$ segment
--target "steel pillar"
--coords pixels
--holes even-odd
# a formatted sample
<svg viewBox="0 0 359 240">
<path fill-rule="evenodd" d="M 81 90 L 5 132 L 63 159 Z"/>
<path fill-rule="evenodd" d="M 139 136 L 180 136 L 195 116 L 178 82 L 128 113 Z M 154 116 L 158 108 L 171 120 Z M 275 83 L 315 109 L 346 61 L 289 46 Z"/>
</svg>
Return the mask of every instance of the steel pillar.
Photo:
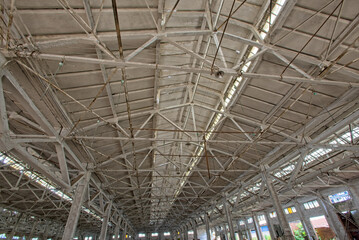
<svg viewBox="0 0 359 240">
<path fill-rule="evenodd" d="M 126 239 L 127 231 L 127 222 L 124 221 L 124 228 L 121 238 L 121 240 L 125 240 Z"/>
<path fill-rule="evenodd" d="M 334 206 L 330 205 L 323 196 L 318 197 L 318 201 L 321 206 L 327 220 L 330 227 L 338 238 L 341 239 L 350 239 L 347 235 L 345 230 L 342 225 L 339 221 L 338 217 L 334 209 L 333 210 Z"/>
<path fill-rule="evenodd" d="M 29 239 L 32 239 L 37 226 L 38 222 L 37 220 L 36 222 L 34 222 L 32 227 L 31 230 L 30 234 L 29 235 Z"/>
<path fill-rule="evenodd" d="M 45 240 L 47 240 L 48 234 L 49 228 L 50 230 L 51 225 L 48 221 L 46 225 L 46 226 L 42 235 L 42 239 Z"/>
<path fill-rule="evenodd" d="M 229 240 L 228 237 L 228 232 L 226 226 L 226 224 L 223 224 L 223 233 L 224 239 L 222 240 Z"/>
<path fill-rule="evenodd" d="M 121 217 L 118 217 L 118 219 L 117 223 L 115 227 L 114 234 L 115 235 L 114 240 L 119 240 L 120 227 L 121 221 Z"/>
<path fill-rule="evenodd" d="M 230 235 L 230 240 L 235 240 L 235 237 L 234 232 L 232 218 L 230 210 L 229 212 L 227 200 L 224 200 L 223 206 L 224 206 L 227 222 L 229 227 Z M 228 235 L 225 237 L 228 238 Z M 225 229 L 226 231 L 226 228 Z"/>
<path fill-rule="evenodd" d="M 264 214 L 266 219 L 267 225 L 268 226 L 271 238 L 272 239 L 276 239 L 276 233 L 275 235 L 273 224 L 271 219 L 268 213 L 269 212 L 265 212 Z"/>
<path fill-rule="evenodd" d="M 238 235 L 240 240 L 243 240 L 243 237 L 241 229 L 240 220 L 238 220 L 236 221 L 237 225 L 237 229 Z"/>
<path fill-rule="evenodd" d="M 262 234 L 258 220 L 258 217 L 257 216 L 253 214 L 252 216 L 254 225 L 258 240 L 263 240 L 263 238 Z"/>
<path fill-rule="evenodd" d="M 90 173 L 88 171 L 78 184 L 70 211 L 67 221 L 62 239 L 63 240 L 73 239 L 75 231 L 76 231 L 77 224 L 85 194 L 88 188 L 88 185 L 90 177 Z"/>
<path fill-rule="evenodd" d="M 196 221 L 194 220 L 192 221 L 193 233 L 193 239 L 196 240 L 198 239 L 197 226 Z"/>
<path fill-rule="evenodd" d="M 107 234 L 108 224 L 111 212 L 112 204 L 112 202 L 109 202 L 107 207 L 105 211 L 105 215 L 104 215 L 102 224 L 101 231 L 100 235 L 99 240 L 106 240 Z"/>
<path fill-rule="evenodd" d="M 188 240 L 188 228 L 186 224 L 183 229 L 184 239 L 184 240 Z"/>
<path fill-rule="evenodd" d="M 204 216 L 204 217 L 206 228 L 206 232 L 207 240 L 211 240 L 210 231 L 209 222 L 209 218 L 206 212 Z"/>
<path fill-rule="evenodd" d="M 245 227 L 248 239 L 251 240 L 252 240 L 251 230 L 250 229 L 248 225 L 247 219 L 244 219 Z"/>
<path fill-rule="evenodd" d="M 21 219 L 23 215 L 23 213 L 20 213 L 12 230 L 10 234 L 7 235 L 7 240 L 12 240 L 14 235 L 15 235 L 16 232 L 19 225 Z"/>
<path fill-rule="evenodd" d="M 283 239 L 286 240 L 295 240 L 292 234 L 290 226 L 288 221 L 287 220 L 281 204 L 279 200 L 278 196 L 273 184 L 271 177 L 268 176 L 264 173 L 262 173 L 262 177 L 264 182 L 266 182 L 267 188 L 269 192 L 273 202 L 274 207 L 276 211 L 279 222 L 282 229 L 284 233 Z"/>
<path fill-rule="evenodd" d="M 307 218 L 306 217 L 304 213 L 303 214 L 304 210 L 303 204 L 299 204 L 298 201 L 295 205 L 295 207 L 302 223 L 304 229 L 308 238 L 311 239 L 317 239 L 317 237 L 315 233 L 315 231 L 312 226 L 309 219 Z"/>
</svg>

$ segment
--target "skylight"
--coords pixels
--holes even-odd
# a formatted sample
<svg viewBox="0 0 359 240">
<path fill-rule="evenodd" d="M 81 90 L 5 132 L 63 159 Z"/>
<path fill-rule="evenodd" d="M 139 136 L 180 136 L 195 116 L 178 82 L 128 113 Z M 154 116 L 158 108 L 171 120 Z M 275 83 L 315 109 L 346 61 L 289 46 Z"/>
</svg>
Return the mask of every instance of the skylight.
<svg viewBox="0 0 359 240">
<path fill-rule="evenodd" d="M 272 9 L 271 13 L 266 20 L 266 21 L 260 32 L 260 37 L 261 35 L 262 39 L 265 39 L 269 31 L 271 26 L 274 24 L 276 19 L 281 11 L 283 6 L 287 0 L 278 0 Z"/>
<path fill-rule="evenodd" d="M 205 135 L 206 140 L 210 139 L 215 129 L 223 116 L 222 114 L 229 105 L 232 100 L 235 93 L 243 80 L 242 76 L 238 76 L 235 80 L 230 86 L 227 90 L 225 95 L 226 97 L 223 101 L 222 107 L 220 108 L 220 112 L 215 115 L 207 133 Z M 267 22 L 260 31 L 260 36 L 264 39 L 267 35 L 270 28 L 274 23 L 276 18 L 279 14 L 283 6 L 287 0 L 277 0 L 274 6 L 270 15 L 266 20 Z M 174 198 L 177 197 L 186 181 L 187 178 L 190 174 L 193 168 L 197 164 L 204 149 L 204 143 L 201 143 L 196 149 L 194 155 L 197 157 L 192 158 L 190 164 L 188 171 L 184 174 L 183 178 L 180 183 L 180 186 L 174 194 Z M 247 58 L 247 62 L 244 63 L 239 71 L 240 72 L 247 72 L 251 65 L 253 61 L 248 61 L 248 59 L 255 55 L 259 50 L 257 47 L 253 46 L 249 48 L 249 53 Z"/>
<path fill-rule="evenodd" d="M 353 137 L 353 140 L 357 140 L 359 137 L 359 127 L 356 127 L 352 129 L 352 133 L 351 134 L 349 130 L 340 136 L 330 141 L 329 142 L 330 145 L 341 145 L 350 143 Z M 316 161 L 327 154 L 333 151 L 333 149 L 327 148 L 320 148 L 311 152 L 304 157 L 304 161 L 303 165 L 305 166 L 312 162 Z M 285 176 L 289 174 L 293 171 L 295 167 L 294 163 L 293 163 L 274 174 L 277 177 L 281 177 Z"/>
<path fill-rule="evenodd" d="M 352 129 L 352 133 L 349 132 L 351 131 L 347 131 L 339 136 L 329 141 L 328 143 L 332 145 L 339 145 L 348 144 L 359 139 L 359 127 L 355 127 Z M 310 163 L 317 161 L 324 156 L 329 153 L 333 151 L 333 149 L 327 148 L 319 148 L 307 154 L 304 158 L 303 166 L 304 165 L 305 166 L 309 164 Z M 288 175 L 294 171 L 296 162 L 293 162 L 274 173 L 274 176 L 278 178 L 284 177 Z M 259 190 L 261 182 L 258 182 L 253 185 L 247 188 L 247 190 L 253 193 Z M 242 192 L 238 195 L 240 199 L 242 199 L 246 197 L 248 197 L 249 193 L 245 191 L 243 192 Z"/>
<path fill-rule="evenodd" d="M 60 190 L 55 187 L 50 181 L 46 180 L 43 178 L 37 173 L 28 169 L 28 167 L 18 160 L 11 157 L 3 154 L 4 153 L 0 153 L 0 161 L 3 165 L 11 167 L 13 169 L 17 170 L 32 181 L 36 183 L 42 187 L 50 191 L 57 196 L 66 201 L 71 202 L 72 202 L 72 198 L 64 193 Z M 102 218 L 95 213 L 91 210 L 82 206 L 82 210 L 93 217 L 97 219 L 102 221 Z"/>
</svg>

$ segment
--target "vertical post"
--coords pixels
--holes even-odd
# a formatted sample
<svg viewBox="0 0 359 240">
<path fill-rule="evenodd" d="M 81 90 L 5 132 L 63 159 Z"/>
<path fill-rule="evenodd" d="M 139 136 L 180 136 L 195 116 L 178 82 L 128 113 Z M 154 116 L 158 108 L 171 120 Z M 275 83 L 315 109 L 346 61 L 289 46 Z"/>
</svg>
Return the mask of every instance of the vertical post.
<svg viewBox="0 0 359 240">
<path fill-rule="evenodd" d="M 29 235 L 29 239 L 32 239 L 38 223 L 38 220 L 34 222 L 31 230 Z"/>
<path fill-rule="evenodd" d="M 87 190 L 90 177 L 90 172 L 87 172 L 84 176 L 82 180 L 78 183 L 73 201 L 67 221 L 62 239 L 63 240 L 73 239 L 74 235 L 77 225 L 78 220 L 80 215 L 81 209 L 85 194 Z"/>
<path fill-rule="evenodd" d="M 17 219 L 15 224 L 14 225 L 12 230 L 10 234 L 7 235 L 7 239 L 9 240 L 12 240 L 14 235 L 15 235 L 16 232 L 19 225 L 21 219 L 23 215 L 23 213 L 20 213 Z"/>
<path fill-rule="evenodd" d="M 243 240 L 242 230 L 241 229 L 240 220 L 239 219 L 235 222 L 237 223 L 238 235 L 240 240 Z"/>
<path fill-rule="evenodd" d="M 306 233 L 308 238 L 311 239 L 317 239 L 315 232 L 315 231 L 312 226 L 309 219 L 307 218 L 303 212 L 304 211 L 303 204 L 299 204 L 297 201 L 295 204 L 295 208 L 296 208 L 304 229 Z"/>
<path fill-rule="evenodd" d="M 105 215 L 104 215 L 102 224 L 101 231 L 100 235 L 99 240 L 106 240 L 108 225 L 109 219 L 111 214 L 112 202 L 109 202 L 105 211 Z"/>
<path fill-rule="evenodd" d="M 228 237 L 228 233 L 227 229 L 226 224 L 223 224 L 223 232 L 224 240 L 229 240 Z"/>
<path fill-rule="evenodd" d="M 193 239 L 196 240 L 198 239 L 197 226 L 195 219 L 192 220 L 193 234 Z"/>
<path fill-rule="evenodd" d="M 235 237 L 234 232 L 232 219 L 231 212 L 229 210 L 228 204 L 226 198 L 223 203 L 225 211 L 227 222 L 229 227 L 230 235 L 230 240 L 235 240 Z M 228 236 L 227 234 L 226 239 Z"/>
<path fill-rule="evenodd" d="M 251 230 L 250 229 L 248 225 L 247 219 L 244 219 L 245 226 L 248 238 L 248 239 L 252 240 Z"/>
<path fill-rule="evenodd" d="M 318 199 L 327 220 L 330 227 L 334 232 L 339 239 L 351 239 L 346 236 L 347 235 L 345 230 L 342 225 L 342 223 L 340 223 L 337 215 L 333 208 L 335 208 L 334 207 L 330 205 L 322 195 L 320 195 Z"/>
<path fill-rule="evenodd" d="M 186 224 L 183 229 L 184 229 L 184 240 L 188 240 L 188 227 Z"/>
<path fill-rule="evenodd" d="M 63 226 L 62 225 L 58 227 L 55 237 L 55 240 L 61 239 L 60 238 L 62 234 L 62 232 Z M 31 238 L 29 239 L 31 240 Z"/>
<path fill-rule="evenodd" d="M 204 215 L 205 220 L 204 218 L 205 221 L 206 229 L 207 240 L 211 240 L 210 231 L 209 222 L 209 218 L 206 212 Z"/>
<path fill-rule="evenodd" d="M 115 227 L 114 236 L 115 234 L 114 240 L 119 240 L 120 225 L 121 223 L 121 216 L 119 216 L 118 219 L 117 223 Z"/>
<path fill-rule="evenodd" d="M 124 221 L 124 228 L 122 236 L 121 235 L 121 240 L 125 240 L 126 239 L 127 231 L 127 223 L 128 222 Z"/>
<path fill-rule="evenodd" d="M 264 172 L 262 172 L 262 179 L 265 183 L 266 181 L 267 188 L 269 192 L 273 202 L 274 207 L 276 211 L 279 222 L 281 227 L 282 227 L 284 234 L 283 239 L 286 240 L 294 240 L 289 223 L 287 220 L 281 204 L 273 184 L 272 181 L 271 177 L 269 176 Z"/>
<path fill-rule="evenodd" d="M 264 214 L 266 219 L 267 225 L 268 226 L 271 238 L 272 239 L 276 239 L 276 233 L 275 235 L 273 224 L 268 212 L 267 210 Z"/>
<path fill-rule="evenodd" d="M 263 238 L 259 223 L 258 221 L 258 217 L 254 214 L 252 216 L 254 225 L 258 240 L 263 240 Z"/>
<path fill-rule="evenodd" d="M 178 237 L 180 240 L 184 240 L 183 237 L 183 229 L 181 228 L 177 231 L 179 232 Z"/>
<path fill-rule="evenodd" d="M 215 227 L 213 228 L 215 233 L 215 237 L 216 239 L 219 235 L 220 238 L 221 234 L 220 236 L 220 232 L 218 228 L 219 227 Z"/>
<path fill-rule="evenodd" d="M 214 231 L 215 239 L 217 239 L 217 237 L 221 237 L 221 235 L 217 227 L 213 227 Z"/>
<path fill-rule="evenodd" d="M 51 224 L 48 222 L 47 221 L 46 228 L 45 226 L 42 236 L 43 234 L 42 239 L 47 240 L 48 234 L 49 229 L 51 228 Z"/>
</svg>

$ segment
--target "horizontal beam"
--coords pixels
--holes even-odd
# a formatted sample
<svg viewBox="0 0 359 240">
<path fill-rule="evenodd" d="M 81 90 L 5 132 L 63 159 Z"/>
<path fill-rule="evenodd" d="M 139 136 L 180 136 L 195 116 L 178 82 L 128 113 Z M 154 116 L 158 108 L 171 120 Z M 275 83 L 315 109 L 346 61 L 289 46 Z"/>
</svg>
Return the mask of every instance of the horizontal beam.
<svg viewBox="0 0 359 240">
<path fill-rule="evenodd" d="M 26 57 L 30 57 L 42 60 L 49 60 L 71 62 L 91 64 L 102 64 L 108 66 L 123 68 L 140 68 L 160 70 L 168 70 L 181 72 L 194 73 L 207 74 L 211 75 L 212 73 L 211 69 L 206 69 L 191 67 L 187 67 L 166 65 L 146 63 L 136 62 L 125 62 L 121 60 L 115 59 L 114 60 L 83 57 L 62 55 L 53 54 L 37 53 L 35 54 L 27 52 L 19 52 L 17 56 Z M 225 75 L 230 76 L 237 76 L 238 74 L 236 70 L 225 68 L 220 70 L 223 71 Z M 11 57 L 17 57 L 11 53 L 6 56 Z"/>
<path fill-rule="evenodd" d="M 269 141 L 261 141 L 239 140 L 223 140 L 209 139 L 205 141 L 201 139 L 196 140 L 171 138 L 139 138 L 121 137 L 81 136 L 70 136 L 63 139 L 70 140 L 81 140 L 104 141 L 122 141 L 147 142 L 161 142 L 165 141 L 174 142 L 187 142 L 195 144 L 207 142 L 208 143 L 225 143 L 244 144 L 267 145 L 283 145 L 304 146 L 309 149 L 318 149 L 320 148 L 337 150 L 358 151 L 359 149 L 359 145 L 341 144 L 310 144 L 293 142 L 283 141 L 275 141 L 277 142 Z M 16 143 L 35 142 L 57 142 L 56 137 L 51 136 L 35 135 L 11 135 L 11 137 Z M 140 150 L 143 151 L 148 150 L 151 148 L 147 148 Z"/>
</svg>

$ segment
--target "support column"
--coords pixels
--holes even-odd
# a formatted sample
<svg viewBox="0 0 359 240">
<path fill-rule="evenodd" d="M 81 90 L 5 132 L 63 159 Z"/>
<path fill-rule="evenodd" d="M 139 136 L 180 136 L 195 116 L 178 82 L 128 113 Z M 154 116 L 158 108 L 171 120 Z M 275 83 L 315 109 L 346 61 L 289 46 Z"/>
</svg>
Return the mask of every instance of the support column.
<svg viewBox="0 0 359 240">
<path fill-rule="evenodd" d="M 39 222 L 37 219 L 36 223 L 35 221 L 32 227 L 31 231 L 29 235 L 29 239 L 32 239 L 35 231 L 38 223 Z"/>
<path fill-rule="evenodd" d="M 263 240 L 263 238 L 262 234 L 258 220 L 258 217 L 257 216 L 253 214 L 252 216 L 254 225 L 258 240 Z"/>
<path fill-rule="evenodd" d="M 128 222 L 124 221 L 124 228 L 122 236 L 121 235 L 121 240 L 125 240 L 126 239 L 127 231 L 127 223 Z"/>
<path fill-rule="evenodd" d="M 117 223 L 115 227 L 114 236 L 115 234 L 114 240 L 119 240 L 120 227 L 121 221 L 121 216 L 119 216 L 118 219 Z"/>
<path fill-rule="evenodd" d="M 51 228 L 51 224 L 49 223 L 47 223 L 43 233 L 42 235 L 42 239 L 45 240 L 47 240 L 48 234 L 49 229 Z"/>
<path fill-rule="evenodd" d="M 61 239 L 62 232 L 63 228 L 63 226 L 59 226 L 57 230 L 55 240 L 57 240 Z"/>
<path fill-rule="evenodd" d="M 224 236 L 224 239 L 222 240 L 229 240 L 228 237 L 228 233 L 227 229 L 226 224 L 223 224 L 223 232 L 222 236 Z"/>
<path fill-rule="evenodd" d="M 197 226 L 196 222 L 193 218 L 192 222 L 193 232 L 193 239 L 196 240 L 198 239 Z"/>
<path fill-rule="evenodd" d="M 219 227 L 214 227 L 214 230 L 216 238 L 219 237 L 220 237 L 221 240 L 221 233 L 219 229 Z"/>
<path fill-rule="evenodd" d="M 207 240 L 211 240 L 210 231 L 209 222 L 209 218 L 206 212 L 204 215 L 205 220 L 206 230 Z"/>
<path fill-rule="evenodd" d="M 184 240 L 188 240 L 188 228 L 186 224 L 183 229 L 184 239 Z"/>
<path fill-rule="evenodd" d="M 88 171 L 83 178 L 78 184 L 70 211 L 67 221 L 62 239 L 63 240 L 73 239 L 76 229 L 84 197 L 87 190 L 90 177 L 90 173 Z"/>
<path fill-rule="evenodd" d="M 330 227 L 339 239 L 349 239 L 344 228 L 343 227 L 341 222 L 339 222 L 339 220 L 335 210 L 333 209 L 334 207 L 324 199 L 324 197 L 320 195 L 320 196 L 318 199 L 318 201 L 321 206 L 327 220 Z"/>
<path fill-rule="evenodd" d="M 267 225 L 270 233 L 271 239 L 274 239 L 272 240 L 276 239 L 276 233 L 275 235 L 273 224 L 268 212 L 266 211 L 264 214 L 266 219 Z"/>
<path fill-rule="evenodd" d="M 247 234 L 249 240 L 253 240 L 252 239 L 251 231 L 248 225 L 247 219 L 244 219 L 245 226 Z"/>
<path fill-rule="evenodd" d="M 282 229 L 284 233 L 283 239 L 286 240 L 295 240 L 293 235 L 292 234 L 290 226 L 288 221 L 287 220 L 281 204 L 273 184 L 272 181 L 271 177 L 266 175 L 266 173 L 262 172 L 262 178 L 265 183 L 266 181 L 267 188 L 269 192 L 273 202 L 274 207 L 276 211 L 279 222 Z"/>
<path fill-rule="evenodd" d="M 295 204 L 295 207 L 302 223 L 304 229 L 306 233 L 308 238 L 311 239 L 317 239 L 315 232 L 315 231 L 312 226 L 309 219 L 307 218 L 306 217 L 304 213 L 303 214 L 304 210 L 303 204 L 299 204 L 297 201 Z"/>
<path fill-rule="evenodd" d="M 10 234 L 7 235 L 7 240 L 12 240 L 14 235 L 15 235 L 16 232 L 21 219 L 23 215 L 23 213 L 20 213 L 16 221 L 16 223 L 15 223 L 13 228 Z"/>
<path fill-rule="evenodd" d="M 102 224 L 101 231 L 100 235 L 99 240 L 106 240 L 108 225 L 109 220 L 111 212 L 112 204 L 112 202 L 109 202 L 107 207 L 105 211 L 105 215 L 104 215 Z"/>
<path fill-rule="evenodd" d="M 243 240 L 243 237 L 241 229 L 240 220 L 237 220 L 236 223 L 237 223 L 237 227 L 238 235 L 240 240 Z"/>
<path fill-rule="evenodd" d="M 229 228 L 230 236 L 230 240 L 235 240 L 235 237 L 234 232 L 232 219 L 231 212 L 230 213 L 228 205 L 227 200 L 224 200 L 223 204 L 225 211 L 227 221 Z M 226 236 L 226 240 L 228 237 L 228 233 Z M 225 229 L 226 231 L 226 228 Z"/>
</svg>

